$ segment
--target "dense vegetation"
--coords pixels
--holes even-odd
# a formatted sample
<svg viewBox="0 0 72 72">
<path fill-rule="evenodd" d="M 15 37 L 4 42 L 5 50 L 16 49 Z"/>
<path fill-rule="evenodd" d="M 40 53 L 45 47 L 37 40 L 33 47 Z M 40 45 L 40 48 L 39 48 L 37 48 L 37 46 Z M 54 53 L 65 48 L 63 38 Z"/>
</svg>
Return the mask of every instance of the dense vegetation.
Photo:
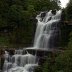
<svg viewBox="0 0 72 72">
<path fill-rule="evenodd" d="M 31 46 L 33 43 L 34 35 L 36 28 L 36 22 L 37 22 L 35 18 L 38 13 L 42 11 L 49 11 L 51 9 L 59 9 L 59 6 L 57 4 L 57 0 L 56 1 L 44 0 L 0 0 L 0 47 L 22 47 Z"/>
</svg>

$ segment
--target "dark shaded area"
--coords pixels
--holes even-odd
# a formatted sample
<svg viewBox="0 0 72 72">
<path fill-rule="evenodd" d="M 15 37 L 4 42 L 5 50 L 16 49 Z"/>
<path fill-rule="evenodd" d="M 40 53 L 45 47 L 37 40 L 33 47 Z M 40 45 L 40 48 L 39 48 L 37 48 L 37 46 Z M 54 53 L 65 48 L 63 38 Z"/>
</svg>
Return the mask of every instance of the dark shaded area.
<svg viewBox="0 0 72 72">
<path fill-rule="evenodd" d="M 0 0 L 0 15 L 1 13 L 0 20 L 0 41 L 1 39 L 0 44 L 0 46 L 3 46 L 4 45 L 10 48 L 11 47 L 17 48 L 22 47 L 20 48 L 25 47 L 33 46 L 34 38 L 36 27 L 37 20 L 35 19 L 36 15 L 37 15 L 42 11 L 44 11 L 45 12 L 50 10 L 51 9 L 59 9 L 59 6 L 57 4 L 57 0 L 56 2 L 54 1 L 49 2 L 51 1 L 49 0 L 9 0 L 11 1 L 7 0 Z M 42 15 L 42 19 L 45 15 L 45 13 L 43 13 Z"/>
<path fill-rule="evenodd" d="M 61 23 L 60 27 L 61 31 L 61 35 L 60 42 L 61 40 L 60 44 L 63 48 L 64 47 L 68 45 L 70 37 L 69 35 L 72 30 L 72 25 L 70 25 L 70 23 L 67 19 L 66 21 L 67 16 L 66 18 L 66 13 L 64 9 L 62 12 L 61 19 Z M 69 22 L 66 22 L 67 21 Z"/>
<path fill-rule="evenodd" d="M 3 65 L 5 60 L 4 55 L 5 54 L 5 50 L 1 49 L 0 52 L 0 70 L 3 70 Z"/>
<path fill-rule="evenodd" d="M 53 31 L 52 35 L 49 40 L 49 45 L 48 43 L 49 47 L 50 48 L 56 48 L 60 47 L 60 32 L 61 34 L 60 24 L 62 23 L 58 22 L 56 24 L 56 22 L 52 24 L 51 30 Z"/>
<path fill-rule="evenodd" d="M 53 11 L 52 9 L 52 14 L 54 14 L 55 16 L 56 12 L 56 9 L 54 9 Z"/>
<path fill-rule="evenodd" d="M 12 26 L 3 26 L 5 27 L 0 27 L 0 33 L 6 33 L 4 32 L 8 33 L 13 31 L 14 27 Z"/>
</svg>

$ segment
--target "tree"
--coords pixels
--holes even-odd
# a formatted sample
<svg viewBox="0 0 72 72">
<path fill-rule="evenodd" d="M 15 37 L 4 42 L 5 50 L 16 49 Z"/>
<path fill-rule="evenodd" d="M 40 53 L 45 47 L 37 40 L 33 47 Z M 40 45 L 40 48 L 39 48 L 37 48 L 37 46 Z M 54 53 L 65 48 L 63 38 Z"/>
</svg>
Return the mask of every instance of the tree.
<svg viewBox="0 0 72 72">
<path fill-rule="evenodd" d="M 23 44 L 24 46 L 28 46 L 32 45 L 34 37 L 34 35 L 36 27 L 36 23 L 37 21 L 35 19 L 36 15 L 41 11 L 49 11 L 51 9 L 59 9 L 59 7 L 56 1 L 44 0 L 0 0 L 0 27 L 13 27 L 11 32 L 8 33 L 8 38 L 9 42 L 7 43 L 14 45 L 12 44 L 20 45 L 18 44 Z M 4 35 L 6 36 L 5 33 Z"/>
<path fill-rule="evenodd" d="M 70 22 L 72 19 L 72 0 L 70 0 L 68 4 L 66 10 L 67 14 L 67 18 Z"/>
</svg>

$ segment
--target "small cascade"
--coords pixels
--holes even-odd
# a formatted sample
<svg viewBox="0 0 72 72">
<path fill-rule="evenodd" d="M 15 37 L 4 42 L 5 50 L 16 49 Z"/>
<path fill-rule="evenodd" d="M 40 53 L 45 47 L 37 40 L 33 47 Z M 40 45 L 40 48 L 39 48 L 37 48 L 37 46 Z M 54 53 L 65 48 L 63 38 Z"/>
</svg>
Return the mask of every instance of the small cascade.
<svg viewBox="0 0 72 72">
<path fill-rule="evenodd" d="M 16 50 L 15 49 L 15 54 L 12 56 L 11 57 L 7 51 L 5 51 L 5 55 L 3 56 L 5 56 L 5 60 L 3 70 L 3 72 L 33 72 L 34 68 L 38 66 L 38 60 L 39 60 L 37 56 L 37 52 L 38 50 L 42 51 L 46 50 L 44 51 L 49 51 L 49 49 L 57 47 L 57 43 L 58 39 L 57 38 L 59 35 L 60 28 L 59 27 L 59 23 L 61 16 L 61 10 L 57 11 L 56 10 L 56 14 L 53 14 L 52 11 L 51 9 L 48 13 L 47 11 L 46 13 L 42 12 L 38 15 L 37 15 L 36 19 L 38 20 L 36 32 L 35 34 L 34 45 L 35 46 L 27 48 Z M 29 50 L 35 50 L 35 54 L 33 55 L 27 50 L 31 49 Z M 44 15 L 42 14 L 44 13 Z"/>
<path fill-rule="evenodd" d="M 10 59 L 11 61 L 8 60 L 9 57 L 9 55 L 7 51 L 5 51 L 5 62 L 4 62 L 3 72 L 32 72 L 34 70 L 34 68 L 38 66 L 38 64 L 37 61 L 36 61 L 37 59 L 36 59 L 38 57 L 34 56 L 34 55 L 30 54 L 27 52 L 27 54 L 24 54 L 24 55 L 20 54 L 18 50 L 16 50 L 16 52 L 15 52 L 16 54 L 11 57 L 11 59 Z M 18 51 L 18 52 L 17 51 Z M 18 53 L 18 54 L 17 54 Z"/>
<path fill-rule="evenodd" d="M 5 72 L 12 67 L 11 58 L 8 52 L 6 50 L 4 56 L 5 59 L 3 68 L 3 72 Z"/>
<path fill-rule="evenodd" d="M 19 49 L 17 50 L 15 50 L 15 54 L 22 54 L 23 52 L 23 50 Z"/>
</svg>

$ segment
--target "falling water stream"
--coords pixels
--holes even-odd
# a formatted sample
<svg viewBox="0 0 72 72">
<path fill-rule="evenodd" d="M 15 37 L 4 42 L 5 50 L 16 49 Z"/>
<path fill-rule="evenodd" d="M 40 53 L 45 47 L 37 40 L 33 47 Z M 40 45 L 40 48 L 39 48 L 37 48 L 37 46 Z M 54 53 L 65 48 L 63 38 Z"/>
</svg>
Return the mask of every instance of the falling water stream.
<svg viewBox="0 0 72 72">
<path fill-rule="evenodd" d="M 27 49 L 41 49 L 39 50 L 44 49 L 48 50 L 48 49 L 56 47 L 57 45 L 56 40 L 57 42 L 57 36 L 60 34 L 58 34 L 60 30 L 59 28 L 59 24 L 58 24 L 61 18 L 61 10 L 57 11 L 56 10 L 56 14 L 53 14 L 52 11 L 51 9 L 50 11 L 45 13 L 45 16 L 42 17 L 41 15 L 45 12 L 42 12 L 38 15 L 37 15 L 36 19 L 38 20 L 37 25 L 36 34 L 35 32 L 34 46 L 29 48 L 26 48 Z M 30 54 L 27 50 L 25 54 L 24 52 L 23 54 L 25 47 L 23 50 L 17 50 L 15 51 L 15 55 L 11 56 L 10 56 L 6 50 L 5 55 L 5 60 L 3 68 L 3 72 L 33 72 L 34 68 L 38 66 L 38 63 L 36 55 L 34 55 Z"/>
</svg>

